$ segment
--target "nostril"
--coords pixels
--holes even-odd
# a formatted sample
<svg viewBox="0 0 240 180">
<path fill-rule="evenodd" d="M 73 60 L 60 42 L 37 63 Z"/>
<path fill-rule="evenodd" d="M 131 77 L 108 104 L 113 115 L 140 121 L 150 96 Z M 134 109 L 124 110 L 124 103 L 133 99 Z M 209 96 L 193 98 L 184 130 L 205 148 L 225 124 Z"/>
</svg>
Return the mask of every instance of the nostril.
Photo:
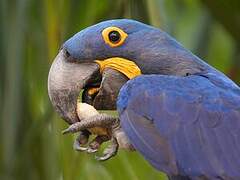
<svg viewBox="0 0 240 180">
<path fill-rule="evenodd" d="M 70 57 L 70 53 L 64 48 L 62 50 L 66 58 Z"/>
</svg>

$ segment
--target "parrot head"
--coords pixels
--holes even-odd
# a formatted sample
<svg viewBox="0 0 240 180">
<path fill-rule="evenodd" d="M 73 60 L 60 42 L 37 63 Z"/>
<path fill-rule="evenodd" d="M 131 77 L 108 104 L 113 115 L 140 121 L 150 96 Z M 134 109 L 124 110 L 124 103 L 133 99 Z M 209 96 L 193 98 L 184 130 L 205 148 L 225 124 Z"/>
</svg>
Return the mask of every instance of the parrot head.
<svg viewBox="0 0 240 180">
<path fill-rule="evenodd" d="M 107 78 L 102 72 L 102 64 L 105 60 L 112 61 L 118 59 L 122 60 L 114 63 L 122 69 L 131 72 L 133 67 L 130 65 L 121 66 L 121 62 L 131 62 L 139 68 L 142 74 L 154 74 L 177 75 L 183 76 L 203 71 L 206 66 L 202 61 L 184 48 L 176 41 L 167 34 L 159 29 L 153 27 L 133 20 L 123 19 L 116 19 L 102 22 L 87 28 L 77 33 L 63 44 L 50 69 L 48 80 L 48 90 L 51 102 L 59 114 L 70 124 L 79 121 L 77 116 L 76 109 L 77 99 L 81 90 L 86 90 L 94 87 L 98 90 L 94 91 L 93 96 L 90 95 L 92 102 L 98 103 L 104 96 L 98 99 L 96 94 L 100 94 L 111 86 L 111 78 L 109 81 L 110 83 L 103 88 L 98 89 L 103 86 L 103 81 Z M 109 88 L 113 91 L 119 91 L 122 85 L 127 82 L 126 74 L 115 71 L 110 77 L 114 77 L 114 88 Z M 105 94 L 105 97 L 110 96 L 116 96 L 108 101 L 114 101 L 103 104 L 100 109 L 115 109 L 114 105 L 110 107 L 106 104 L 116 104 L 117 94 L 117 92 L 112 94 Z M 83 99 L 88 99 L 88 91 L 84 91 L 83 95 Z"/>
</svg>

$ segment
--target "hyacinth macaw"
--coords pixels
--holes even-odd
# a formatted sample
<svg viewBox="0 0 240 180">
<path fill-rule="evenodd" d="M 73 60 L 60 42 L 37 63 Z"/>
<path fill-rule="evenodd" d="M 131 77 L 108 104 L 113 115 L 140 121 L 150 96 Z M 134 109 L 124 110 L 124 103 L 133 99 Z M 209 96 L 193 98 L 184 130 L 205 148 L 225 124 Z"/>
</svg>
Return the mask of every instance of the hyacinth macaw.
<svg viewBox="0 0 240 180">
<path fill-rule="evenodd" d="M 193 54 L 166 33 L 157 28 L 133 20 L 123 19 L 105 21 L 85 29 L 76 34 L 63 44 L 50 70 L 48 84 L 49 95 L 54 107 L 61 116 L 71 125 L 64 133 L 79 132 L 74 148 L 94 153 L 104 141 L 111 139 L 112 143 L 104 152 L 103 156 L 97 159 L 105 160 L 115 155 L 119 144 L 123 144 L 130 149 L 135 149 L 155 168 L 166 173 L 170 179 L 240 179 L 240 89 L 235 83 L 222 73 L 212 67 Z M 77 99 L 82 88 L 82 101 L 92 105 L 97 109 L 118 109 L 119 119 L 103 113 L 83 121 L 78 118 L 76 111 Z M 112 137 L 101 135 L 96 137 L 86 149 L 82 146 L 87 143 L 90 133 L 87 129 L 93 127 L 107 127 Z M 103 69 L 105 59 L 113 63 L 112 69 L 110 63 Z M 127 63 L 126 67 L 121 64 Z M 121 135 L 118 139 L 116 134 Z"/>
</svg>

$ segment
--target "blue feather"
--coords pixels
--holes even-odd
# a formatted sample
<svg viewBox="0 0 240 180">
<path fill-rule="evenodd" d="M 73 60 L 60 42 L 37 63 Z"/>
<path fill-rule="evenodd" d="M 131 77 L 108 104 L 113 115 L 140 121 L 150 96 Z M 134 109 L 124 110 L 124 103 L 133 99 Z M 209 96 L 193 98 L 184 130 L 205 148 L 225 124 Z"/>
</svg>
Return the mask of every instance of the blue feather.
<svg viewBox="0 0 240 180">
<path fill-rule="evenodd" d="M 125 84 L 122 88 L 120 92 L 117 105 L 120 116 L 121 124 L 133 145 L 155 168 L 165 172 L 169 175 L 177 175 L 186 176 L 190 178 L 203 177 L 211 179 L 219 177 L 224 179 L 229 178 L 240 179 L 240 160 L 238 157 L 240 153 L 240 89 L 231 81 L 226 78 L 224 83 L 220 83 L 219 77 L 206 73 L 204 77 L 195 75 L 186 77 L 155 75 L 145 75 L 134 79 Z"/>
</svg>

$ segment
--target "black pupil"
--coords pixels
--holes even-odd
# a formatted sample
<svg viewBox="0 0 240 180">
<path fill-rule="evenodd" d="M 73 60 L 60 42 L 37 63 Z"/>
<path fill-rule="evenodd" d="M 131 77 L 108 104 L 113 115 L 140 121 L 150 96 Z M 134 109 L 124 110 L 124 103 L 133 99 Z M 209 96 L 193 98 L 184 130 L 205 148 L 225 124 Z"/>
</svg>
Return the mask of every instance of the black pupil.
<svg viewBox="0 0 240 180">
<path fill-rule="evenodd" d="M 116 31 L 111 31 L 109 34 L 109 40 L 114 43 L 118 42 L 120 39 L 120 33 Z"/>
</svg>

